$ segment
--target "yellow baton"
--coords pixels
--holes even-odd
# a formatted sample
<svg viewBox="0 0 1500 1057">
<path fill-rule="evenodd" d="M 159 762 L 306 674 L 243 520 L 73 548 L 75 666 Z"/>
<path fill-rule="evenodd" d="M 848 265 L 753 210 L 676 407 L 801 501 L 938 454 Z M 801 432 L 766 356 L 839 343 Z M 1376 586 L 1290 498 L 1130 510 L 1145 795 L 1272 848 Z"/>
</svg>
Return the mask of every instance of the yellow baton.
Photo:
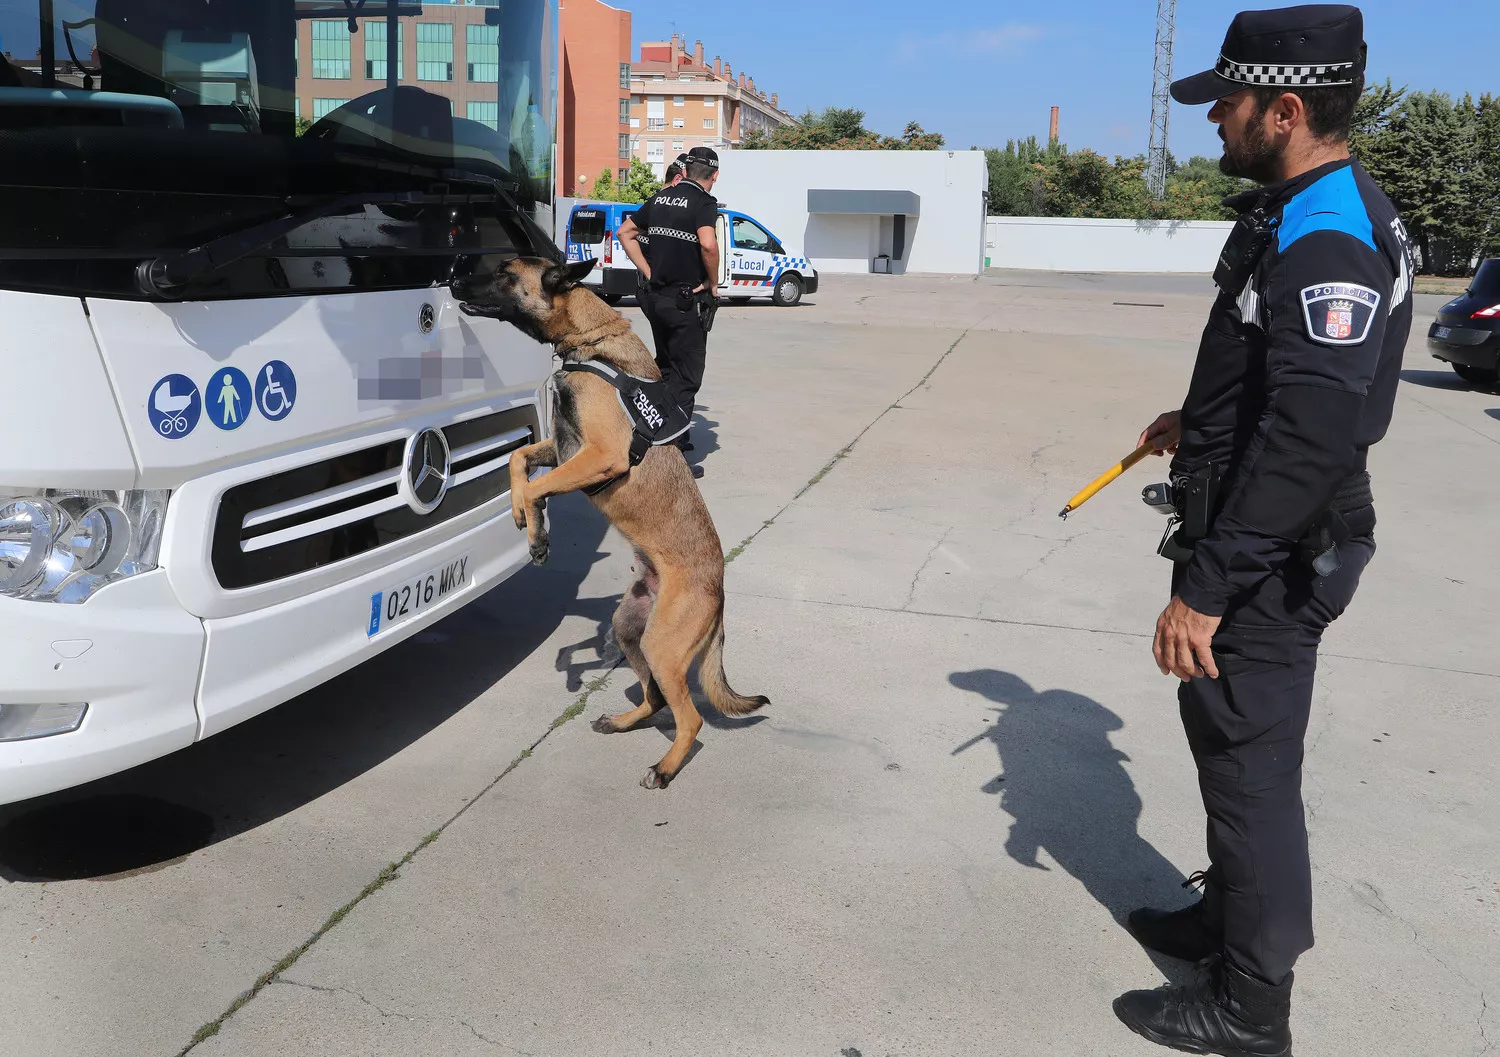
<svg viewBox="0 0 1500 1057">
<path fill-rule="evenodd" d="M 1058 516 L 1064 519 L 1094 495 L 1146 456 L 1157 450 L 1156 442 L 1148 441 L 1094 480 L 1070 499 Z"/>
</svg>

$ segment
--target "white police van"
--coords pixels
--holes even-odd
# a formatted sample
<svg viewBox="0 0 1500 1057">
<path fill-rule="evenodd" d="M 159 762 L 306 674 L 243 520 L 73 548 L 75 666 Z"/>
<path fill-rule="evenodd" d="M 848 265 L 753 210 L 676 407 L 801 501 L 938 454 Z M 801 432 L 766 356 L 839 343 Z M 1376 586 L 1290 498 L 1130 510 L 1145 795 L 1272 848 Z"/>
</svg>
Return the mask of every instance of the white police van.
<svg viewBox="0 0 1500 1057">
<path fill-rule="evenodd" d="M 804 294 L 817 292 L 819 275 L 806 257 L 788 254 L 779 240 L 754 218 L 732 209 L 720 208 L 716 226 L 720 248 L 718 279 L 722 295 L 741 302 L 754 297 L 768 297 L 779 306 L 798 304 Z M 585 280 L 611 305 L 637 290 L 637 269 L 625 254 L 617 236 L 620 227 L 640 206 L 632 204 L 585 202 L 573 206 L 564 240 L 569 261 L 598 260 L 599 264 Z"/>
<path fill-rule="evenodd" d="M 275 706 L 405 639 L 480 595 L 529 561 L 526 539 L 509 517 L 509 453 L 549 433 L 538 391 L 551 369 L 551 352 L 504 323 L 461 315 L 447 285 L 472 254 L 559 255 L 550 235 L 557 0 L 513 0 L 477 15 L 500 26 L 497 128 L 453 115 L 450 99 L 397 82 L 338 106 L 299 134 L 294 102 L 299 20 L 322 14 L 333 25 L 386 23 L 386 40 L 398 40 L 399 6 L 358 18 L 342 0 L 268 4 L 261 0 L 87 0 L 93 24 L 66 24 L 76 64 L 53 59 L 54 4 L 32 0 L 28 23 L 46 44 L 6 36 L 13 55 L 43 54 L 42 71 L 0 58 L 0 130 L 7 148 L 0 172 L 0 410 L 8 430 L 0 486 L 0 804 L 76 785 L 187 746 Z"/>
</svg>

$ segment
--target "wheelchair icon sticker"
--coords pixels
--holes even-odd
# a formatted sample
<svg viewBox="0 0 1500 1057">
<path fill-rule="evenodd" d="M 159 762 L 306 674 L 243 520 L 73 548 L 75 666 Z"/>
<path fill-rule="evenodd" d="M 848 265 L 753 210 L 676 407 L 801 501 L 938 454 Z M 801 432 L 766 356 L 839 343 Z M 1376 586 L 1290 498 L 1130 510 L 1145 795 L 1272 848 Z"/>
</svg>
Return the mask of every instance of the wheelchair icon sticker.
<svg viewBox="0 0 1500 1057">
<path fill-rule="evenodd" d="M 288 415 L 293 408 L 296 398 L 296 380 L 292 370 L 284 361 L 275 360 L 267 363 L 257 373 L 255 383 L 255 402 L 261 413 L 270 421 L 279 421 Z"/>
<path fill-rule="evenodd" d="M 202 410 L 202 401 L 196 384 L 183 374 L 173 374 L 164 377 L 154 386 L 147 410 L 153 428 L 158 435 L 165 439 L 180 439 L 191 433 L 198 423 Z"/>
</svg>

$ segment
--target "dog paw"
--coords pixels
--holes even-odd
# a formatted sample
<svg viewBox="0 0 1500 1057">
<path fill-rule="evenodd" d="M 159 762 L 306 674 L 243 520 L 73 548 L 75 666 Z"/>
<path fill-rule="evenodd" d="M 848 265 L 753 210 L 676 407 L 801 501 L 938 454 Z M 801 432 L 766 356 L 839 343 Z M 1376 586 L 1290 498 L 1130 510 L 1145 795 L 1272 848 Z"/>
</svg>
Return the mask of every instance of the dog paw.
<svg viewBox="0 0 1500 1057">
<path fill-rule="evenodd" d="M 599 733 L 608 734 L 616 733 L 620 730 L 615 724 L 612 718 L 606 714 L 601 714 L 591 725 L 592 730 Z"/>
<path fill-rule="evenodd" d="M 521 530 L 525 530 L 527 526 L 527 521 L 523 507 L 518 505 L 513 505 L 512 510 L 512 514 L 514 522 L 517 528 Z"/>
<path fill-rule="evenodd" d="M 644 788 L 665 790 L 672 780 L 672 776 L 661 773 L 655 765 L 648 769 L 640 784 Z"/>
<path fill-rule="evenodd" d="M 549 555 L 549 540 L 547 536 L 540 536 L 530 542 L 530 553 L 533 563 L 537 565 L 545 564 Z"/>
</svg>

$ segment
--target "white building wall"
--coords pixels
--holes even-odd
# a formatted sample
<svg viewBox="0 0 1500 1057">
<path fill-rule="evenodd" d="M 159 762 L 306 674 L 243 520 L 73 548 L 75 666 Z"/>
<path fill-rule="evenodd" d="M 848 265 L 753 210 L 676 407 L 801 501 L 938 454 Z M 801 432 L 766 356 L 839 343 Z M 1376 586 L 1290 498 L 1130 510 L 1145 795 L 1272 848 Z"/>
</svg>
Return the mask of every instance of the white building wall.
<svg viewBox="0 0 1500 1057">
<path fill-rule="evenodd" d="M 920 198 L 920 218 L 908 218 L 904 263 L 893 262 L 893 271 L 978 275 L 983 266 L 985 221 L 984 196 L 989 181 L 984 153 L 977 151 L 725 151 L 721 155 L 721 175 L 714 192 L 724 206 L 744 212 L 762 222 L 783 242 L 789 253 L 807 256 L 819 271 L 870 272 L 879 249 L 879 218 L 872 216 L 808 215 L 808 189 L 895 190 L 914 191 Z"/>
<path fill-rule="evenodd" d="M 1088 272 L 1212 272 L 1233 222 L 1179 221 L 1026 217 L 988 217 L 986 224 L 985 250 L 986 266 L 996 268 Z"/>
</svg>

